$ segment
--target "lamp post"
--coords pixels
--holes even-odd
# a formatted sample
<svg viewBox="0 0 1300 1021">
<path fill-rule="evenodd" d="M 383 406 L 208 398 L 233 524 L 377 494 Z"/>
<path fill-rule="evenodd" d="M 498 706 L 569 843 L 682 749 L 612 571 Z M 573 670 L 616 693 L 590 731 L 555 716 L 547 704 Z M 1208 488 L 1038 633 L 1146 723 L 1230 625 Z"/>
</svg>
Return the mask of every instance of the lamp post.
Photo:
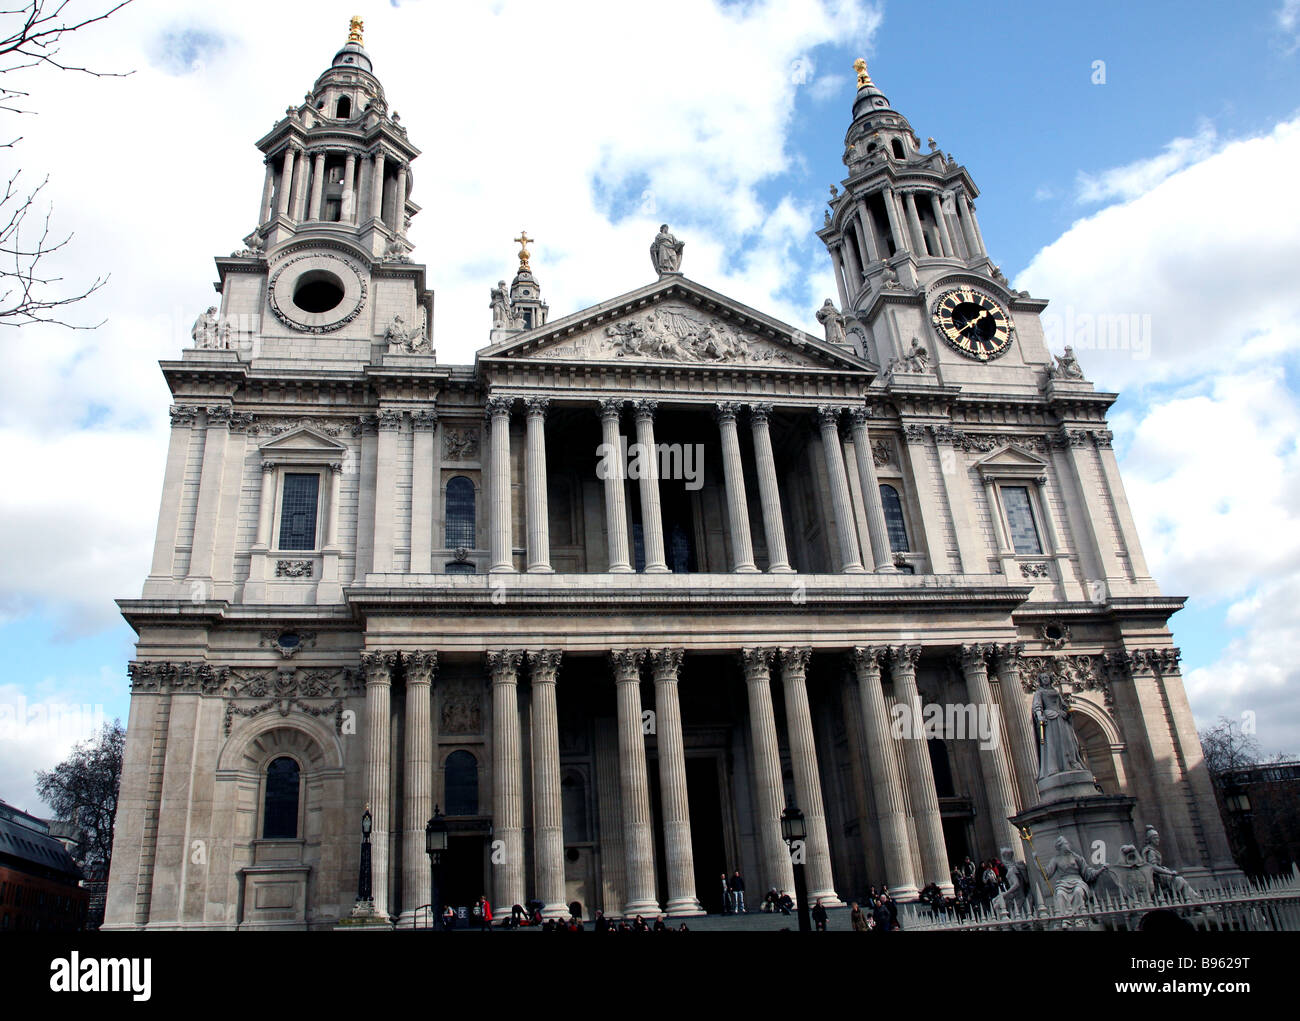
<svg viewBox="0 0 1300 1021">
<path fill-rule="evenodd" d="M 357 898 L 358 904 L 369 904 L 373 906 L 372 880 L 371 835 L 373 821 L 368 803 L 361 818 L 361 848 Z"/>
<path fill-rule="evenodd" d="M 448 830 L 447 823 L 436 804 L 434 814 L 428 821 L 425 830 L 425 849 L 430 858 L 431 880 L 431 909 L 434 927 L 441 925 L 441 917 L 437 876 L 442 854 L 448 847 Z"/>
<path fill-rule="evenodd" d="M 781 828 L 782 836 L 790 851 L 797 904 L 799 931 L 811 931 L 812 927 L 807 897 L 807 886 L 804 860 L 807 832 L 806 822 L 802 811 L 792 805 L 784 810 L 781 817 Z"/>
</svg>

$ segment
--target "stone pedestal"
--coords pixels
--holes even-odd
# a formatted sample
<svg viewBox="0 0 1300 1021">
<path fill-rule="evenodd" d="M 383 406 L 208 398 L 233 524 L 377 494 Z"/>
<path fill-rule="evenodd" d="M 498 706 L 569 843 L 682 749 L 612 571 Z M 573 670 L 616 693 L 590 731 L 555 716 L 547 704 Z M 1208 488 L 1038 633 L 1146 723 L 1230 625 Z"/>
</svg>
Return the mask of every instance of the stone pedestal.
<svg viewBox="0 0 1300 1021">
<path fill-rule="evenodd" d="M 1065 836 L 1073 849 L 1091 864 L 1096 856 L 1095 850 L 1100 850 L 1100 858 L 1111 865 L 1121 863 L 1120 848 L 1126 844 L 1140 845 L 1133 818 L 1136 799 L 1125 795 L 1096 794 L 1090 783 L 1091 796 L 1065 797 L 1039 804 L 1012 817 L 1011 822 L 1019 829 L 1029 828 L 1034 853 L 1044 866 L 1055 855 L 1054 843 L 1058 836 Z M 1094 850 L 1094 844 L 1102 841 L 1102 847 Z M 1029 861 L 1030 868 L 1037 867 Z"/>
</svg>

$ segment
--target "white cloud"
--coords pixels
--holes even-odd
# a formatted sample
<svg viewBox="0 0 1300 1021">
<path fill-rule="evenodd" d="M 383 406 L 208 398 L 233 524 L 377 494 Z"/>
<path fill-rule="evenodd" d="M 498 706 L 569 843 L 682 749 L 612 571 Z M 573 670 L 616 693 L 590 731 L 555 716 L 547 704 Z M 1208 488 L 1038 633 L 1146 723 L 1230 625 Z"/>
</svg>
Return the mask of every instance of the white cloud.
<svg viewBox="0 0 1300 1021">
<path fill-rule="evenodd" d="M 1281 34 L 1285 51 L 1288 55 L 1296 52 L 1300 47 L 1300 0 L 1284 0 L 1281 6 L 1276 13 L 1276 21 Z"/>
<path fill-rule="evenodd" d="M 1202 160 L 1214 150 L 1216 134 L 1212 125 L 1207 122 L 1202 124 L 1195 136 L 1176 138 L 1167 145 L 1161 154 L 1095 174 L 1080 171 L 1077 176 L 1078 202 L 1088 204 L 1114 199 L 1129 200 L 1140 196 L 1174 173 L 1195 162 Z"/>
<path fill-rule="evenodd" d="M 789 143 L 797 92 L 808 85 L 826 92 L 837 78 L 816 72 L 816 48 L 853 42 L 866 48 L 881 16 L 863 0 L 774 0 L 743 5 L 663 0 L 653 10 L 581 0 L 563 4 L 504 0 L 493 4 L 377 6 L 366 12 L 366 44 L 390 102 L 423 154 L 413 165 L 413 197 L 423 208 L 410 233 L 437 295 L 434 341 L 441 361 L 466 363 L 489 337 L 488 287 L 514 269 L 514 238 L 522 226 L 538 239 L 532 263 L 556 317 L 652 280 L 647 248 L 664 220 L 687 242 L 684 268 L 691 277 L 807 329 L 827 289 L 816 235 L 820 196 L 762 197 L 800 158 Z M 227 3 L 217 20 L 206 2 L 137 2 L 66 42 L 65 57 L 104 70 L 135 69 L 126 79 L 43 73 L 27 82 L 38 116 L 24 119 L 20 158 L 34 181 L 49 171 L 55 227 L 77 233 L 57 265 L 69 288 L 111 269 L 110 285 L 76 309 L 80 322 L 109 321 L 91 334 L 41 327 L 0 330 L 6 372 L 0 374 L 0 438 L 17 485 L 0 499 L 0 614 L 47 604 L 74 626 L 94 627 L 112 618 L 114 597 L 135 595 L 148 568 L 165 450 L 167 391 L 155 362 L 178 356 L 197 312 L 213 302 L 214 257 L 237 248 L 257 217 L 264 167 L 252 142 L 307 91 L 344 40 L 354 5 L 336 0 L 312 4 Z M 843 78 L 843 110 L 827 109 L 829 130 L 838 135 L 850 119 L 851 82 Z M 801 85 L 792 69 L 803 58 L 811 76 Z M 813 255 L 820 260 L 814 281 L 802 269 Z"/>
</svg>

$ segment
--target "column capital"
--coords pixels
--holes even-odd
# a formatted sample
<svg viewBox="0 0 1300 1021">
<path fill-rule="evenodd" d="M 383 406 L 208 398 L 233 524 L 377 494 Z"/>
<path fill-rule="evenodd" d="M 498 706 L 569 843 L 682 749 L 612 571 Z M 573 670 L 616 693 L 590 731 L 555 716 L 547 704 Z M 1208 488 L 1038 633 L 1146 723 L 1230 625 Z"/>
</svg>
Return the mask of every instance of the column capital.
<svg viewBox="0 0 1300 1021">
<path fill-rule="evenodd" d="M 535 683 L 552 683 L 556 681 L 562 658 L 562 651 L 542 649 L 529 651 L 526 654 L 530 672 L 530 679 Z"/>
<path fill-rule="evenodd" d="M 261 463 L 261 470 L 266 476 L 272 473 L 280 466 L 275 461 L 266 460 Z"/>
<path fill-rule="evenodd" d="M 436 651 L 414 651 L 401 654 L 408 683 L 425 684 L 431 683 L 434 674 L 437 668 L 438 659 Z"/>
<path fill-rule="evenodd" d="M 912 422 L 902 424 L 902 429 L 905 440 L 910 443 L 918 443 L 923 442 L 926 438 L 926 428 L 923 424 Z"/>
<path fill-rule="evenodd" d="M 736 402 L 716 402 L 714 410 L 714 417 L 719 424 L 726 422 L 735 422 L 742 405 Z"/>
<path fill-rule="evenodd" d="M 174 405 L 169 408 L 170 423 L 172 428 L 190 427 L 196 422 L 198 408 L 188 405 Z"/>
<path fill-rule="evenodd" d="M 875 417 L 873 408 L 868 405 L 850 407 L 851 424 L 856 428 L 867 428 L 871 419 Z"/>
<path fill-rule="evenodd" d="M 534 397 L 525 398 L 526 413 L 528 417 L 536 417 L 545 418 L 548 412 L 552 399 L 548 397 Z"/>
<path fill-rule="evenodd" d="M 1025 643 L 1021 642 L 1000 644 L 995 647 L 996 657 L 998 665 L 1000 671 L 1018 673 L 1022 666 Z"/>
<path fill-rule="evenodd" d="M 429 407 L 427 408 L 422 408 L 412 411 L 412 423 L 413 429 L 420 430 L 436 428 L 438 417 L 436 407 Z"/>
<path fill-rule="evenodd" d="M 816 410 L 820 425 L 824 429 L 829 427 L 838 429 L 839 419 L 844 407 L 837 405 L 819 405 Z"/>
<path fill-rule="evenodd" d="M 523 655 L 523 650 L 506 649 L 504 650 L 491 650 L 486 653 L 486 659 L 490 675 L 494 684 L 514 684 L 517 679 L 517 670 Z"/>
<path fill-rule="evenodd" d="M 751 647 L 740 650 L 739 657 L 747 682 L 766 681 L 770 679 L 770 664 L 773 657 L 774 649 L 761 647 Z"/>
<path fill-rule="evenodd" d="M 755 402 L 748 405 L 752 424 L 762 423 L 766 424 L 770 421 L 770 417 L 773 411 L 773 404 L 770 402 Z"/>
<path fill-rule="evenodd" d="M 813 650 L 809 647 L 800 647 L 780 648 L 778 653 L 783 679 L 796 677 L 801 679 L 804 675 Z"/>
<path fill-rule="evenodd" d="M 612 419 L 617 420 L 621 417 L 625 400 L 614 398 L 603 398 L 598 401 L 598 413 L 602 421 Z"/>
<path fill-rule="evenodd" d="M 859 676 L 866 674 L 873 674 L 878 677 L 888 650 L 882 646 L 854 647 L 847 656 L 851 666 Z"/>
<path fill-rule="evenodd" d="M 489 417 L 509 417 L 516 398 L 511 395 L 490 395 L 484 405 L 485 414 Z"/>
<path fill-rule="evenodd" d="M 214 405 L 205 408 L 208 427 L 221 426 L 229 426 L 233 414 L 233 410 L 230 406 L 224 405 Z"/>
<path fill-rule="evenodd" d="M 366 676 L 367 685 L 375 684 L 388 685 L 391 680 L 391 672 L 397 661 L 399 655 L 395 652 L 372 652 L 361 655 L 361 664 Z"/>
<path fill-rule="evenodd" d="M 903 645 L 890 647 L 890 661 L 892 670 L 902 670 L 908 672 L 914 672 L 916 664 L 921 654 L 921 647 L 916 645 Z"/>
<path fill-rule="evenodd" d="M 646 650 L 641 649 L 610 650 L 609 655 L 610 662 L 615 674 L 616 682 L 639 682 L 640 676 L 640 669 L 646 655 Z"/>
<path fill-rule="evenodd" d="M 650 657 L 654 681 L 677 681 L 680 669 L 684 656 L 684 648 L 662 648 L 650 650 Z"/>
<path fill-rule="evenodd" d="M 957 445 L 962 440 L 962 435 L 950 425 L 945 423 L 939 423 L 931 427 L 936 443 L 946 445 Z"/>
<path fill-rule="evenodd" d="M 656 414 L 659 402 L 654 400 L 644 399 L 639 399 L 634 402 L 634 407 L 635 417 L 638 422 L 646 420 L 653 421 Z"/>
<path fill-rule="evenodd" d="M 402 413 L 399 409 L 380 409 L 377 413 L 377 426 L 380 431 L 398 431 L 401 425 Z"/>
<path fill-rule="evenodd" d="M 995 649 L 994 645 L 981 643 L 963 644 L 958 650 L 957 659 L 963 672 L 968 674 L 972 671 L 987 671 L 987 661 Z"/>
</svg>

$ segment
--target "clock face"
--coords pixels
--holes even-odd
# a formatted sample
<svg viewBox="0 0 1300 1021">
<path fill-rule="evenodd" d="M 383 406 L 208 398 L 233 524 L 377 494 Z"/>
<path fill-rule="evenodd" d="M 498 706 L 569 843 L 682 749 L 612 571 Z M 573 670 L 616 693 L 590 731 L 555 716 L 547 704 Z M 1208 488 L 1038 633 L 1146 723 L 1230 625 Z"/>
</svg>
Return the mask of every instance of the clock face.
<svg viewBox="0 0 1300 1021">
<path fill-rule="evenodd" d="M 994 300 L 968 286 L 944 292 L 935 306 L 932 319 L 940 335 L 956 350 L 969 357 L 986 362 L 1003 354 L 1010 345 L 1012 327 L 1007 313 Z"/>
</svg>

